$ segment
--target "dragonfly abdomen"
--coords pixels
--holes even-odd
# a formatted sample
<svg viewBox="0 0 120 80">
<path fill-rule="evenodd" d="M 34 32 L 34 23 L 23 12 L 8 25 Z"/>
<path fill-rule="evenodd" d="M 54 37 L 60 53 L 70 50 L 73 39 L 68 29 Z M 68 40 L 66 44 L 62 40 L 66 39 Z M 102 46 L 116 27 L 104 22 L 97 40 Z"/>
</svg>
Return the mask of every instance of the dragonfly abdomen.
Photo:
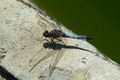
<svg viewBox="0 0 120 80">
<path fill-rule="evenodd" d="M 76 39 L 86 40 L 90 40 L 94 38 L 92 38 L 87 36 L 78 35 L 74 34 L 67 34 L 65 33 L 63 37 L 71 38 Z"/>
</svg>

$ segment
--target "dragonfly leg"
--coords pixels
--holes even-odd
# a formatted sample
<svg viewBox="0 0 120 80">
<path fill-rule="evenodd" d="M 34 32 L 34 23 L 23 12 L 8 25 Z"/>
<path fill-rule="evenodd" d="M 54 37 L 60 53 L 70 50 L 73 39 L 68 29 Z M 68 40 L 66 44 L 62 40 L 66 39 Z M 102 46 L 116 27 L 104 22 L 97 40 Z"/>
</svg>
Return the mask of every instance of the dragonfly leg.
<svg viewBox="0 0 120 80">
<path fill-rule="evenodd" d="M 45 39 L 41 40 L 44 41 L 44 40 L 48 42 L 51 42 L 49 40 Z"/>
<path fill-rule="evenodd" d="M 65 43 L 60 39 L 56 39 L 57 41 L 56 42 L 60 41 L 61 42 L 65 45 Z"/>
<path fill-rule="evenodd" d="M 54 40 L 54 38 L 51 38 L 51 43 L 55 43 Z"/>
</svg>

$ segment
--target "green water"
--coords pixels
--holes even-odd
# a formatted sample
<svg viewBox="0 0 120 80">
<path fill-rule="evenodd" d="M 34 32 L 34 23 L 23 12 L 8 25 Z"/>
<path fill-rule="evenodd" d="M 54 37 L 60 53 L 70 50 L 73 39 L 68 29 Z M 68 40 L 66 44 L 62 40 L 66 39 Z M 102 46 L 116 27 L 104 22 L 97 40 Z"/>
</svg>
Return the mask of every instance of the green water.
<svg viewBox="0 0 120 80">
<path fill-rule="evenodd" d="M 60 22 L 65 26 L 77 34 L 80 34 L 94 37 L 96 39 L 93 41 L 88 41 L 92 44 L 103 53 L 108 56 L 113 60 L 119 63 L 120 65 L 120 53 L 119 49 L 120 44 L 119 40 L 120 42 L 120 0 L 33 0 L 31 1 L 38 5 L 41 9 L 45 10 L 48 15 L 54 18 L 58 21 Z"/>
</svg>

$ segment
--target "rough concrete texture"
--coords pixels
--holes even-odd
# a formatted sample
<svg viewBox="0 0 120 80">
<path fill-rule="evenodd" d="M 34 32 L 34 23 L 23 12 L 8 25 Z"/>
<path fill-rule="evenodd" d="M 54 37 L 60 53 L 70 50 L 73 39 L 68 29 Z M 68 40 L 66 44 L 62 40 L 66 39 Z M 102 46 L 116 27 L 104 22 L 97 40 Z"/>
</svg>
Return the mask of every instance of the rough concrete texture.
<svg viewBox="0 0 120 80">
<path fill-rule="evenodd" d="M 5 80 L 5 79 L 0 76 L 0 80 Z"/>
<path fill-rule="evenodd" d="M 43 36 L 42 38 L 42 33 L 46 30 L 60 29 L 68 33 L 70 33 L 70 31 L 65 28 L 61 25 L 57 24 L 55 21 L 50 19 L 43 11 L 35 9 L 35 8 L 24 2 L 20 0 L 0 0 L 0 55 L 2 55 L 0 66 L 1 66 L 18 79 L 21 80 L 120 80 L 120 66 L 116 63 L 103 55 L 97 49 L 87 42 L 86 41 L 71 39 L 64 38 L 62 39 L 66 45 L 57 42 L 53 44 L 54 43 L 49 43 L 41 40 L 45 38 Z"/>
</svg>

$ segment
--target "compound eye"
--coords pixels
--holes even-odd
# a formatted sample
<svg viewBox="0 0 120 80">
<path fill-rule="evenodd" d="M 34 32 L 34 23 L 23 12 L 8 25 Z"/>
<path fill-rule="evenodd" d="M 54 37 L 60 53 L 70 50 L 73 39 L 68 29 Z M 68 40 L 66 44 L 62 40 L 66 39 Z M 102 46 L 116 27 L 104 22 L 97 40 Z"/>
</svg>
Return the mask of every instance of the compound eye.
<svg viewBox="0 0 120 80">
<path fill-rule="evenodd" d="M 48 33 L 47 29 L 44 33 Z"/>
<path fill-rule="evenodd" d="M 46 30 L 43 34 L 44 37 L 48 37 L 48 31 Z"/>
</svg>

